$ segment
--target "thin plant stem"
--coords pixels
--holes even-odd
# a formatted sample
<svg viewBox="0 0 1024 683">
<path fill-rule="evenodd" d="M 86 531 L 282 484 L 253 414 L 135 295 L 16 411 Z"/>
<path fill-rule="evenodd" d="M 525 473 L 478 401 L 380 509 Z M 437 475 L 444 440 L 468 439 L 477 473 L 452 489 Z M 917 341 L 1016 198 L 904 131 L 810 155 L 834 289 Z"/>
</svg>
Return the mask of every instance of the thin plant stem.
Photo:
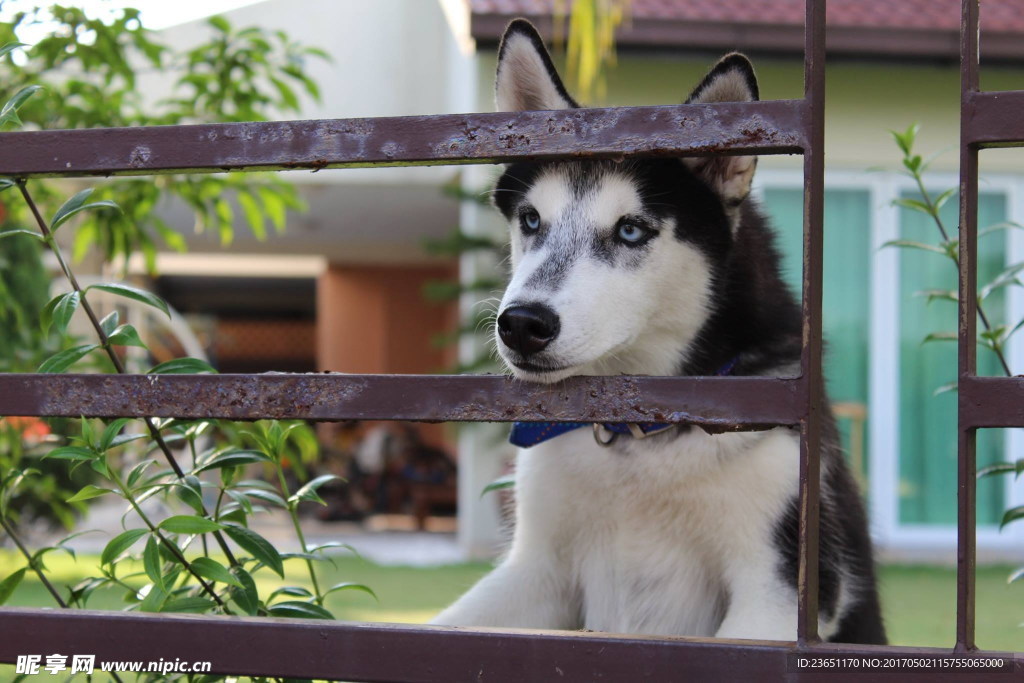
<svg viewBox="0 0 1024 683">
<path fill-rule="evenodd" d="M 73 272 L 68 265 L 58 244 L 46 221 L 41 214 L 27 187 L 26 181 L 22 179 L 17 182 L 20 191 L 34 218 L 48 246 L 56 258 L 64 274 L 74 290 L 80 294 L 80 303 L 110 360 L 118 374 L 126 374 L 126 370 L 121 360 L 113 350 L 96 314 L 87 299 L 86 293 L 80 286 Z M 143 419 L 151 436 L 179 480 L 183 479 L 185 474 L 151 418 L 145 416 Z M 240 566 L 223 536 L 218 530 L 212 533 L 231 566 Z M 202 513 L 208 515 L 204 507 Z"/>
<path fill-rule="evenodd" d="M 930 215 L 946 243 L 950 242 L 949 235 L 942 221 L 937 207 L 925 187 L 920 172 L 914 171 L 913 176 Z M 993 342 L 991 349 L 997 357 L 1006 376 L 1013 376 L 1000 344 Z M 976 305 L 978 316 L 986 331 L 991 332 L 992 328 L 981 302 L 977 300 Z M 959 257 L 955 254 L 951 254 L 950 257 L 959 271 Z"/>
<path fill-rule="evenodd" d="M 29 566 L 60 607 L 67 609 L 68 605 L 35 562 L 30 552 L 18 536 L 4 515 L 0 515 L 0 525 L 12 540 L 26 559 Z"/>
<path fill-rule="evenodd" d="M 280 463 L 276 463 L 276 468 L 282 492 L 287 503 L 289 514 L 304 554 L 308 554 L 308 547 L 299 520 L 297 510 L 297 503 L 294 504 L 288 500 L 291 494 L 285 478 L 283 470 Z M 322 606 L 324 597 L 321 593 L 313 563 L 308 557 L 305 560 L 313 586 L 317 604 Z"/>
</svg>

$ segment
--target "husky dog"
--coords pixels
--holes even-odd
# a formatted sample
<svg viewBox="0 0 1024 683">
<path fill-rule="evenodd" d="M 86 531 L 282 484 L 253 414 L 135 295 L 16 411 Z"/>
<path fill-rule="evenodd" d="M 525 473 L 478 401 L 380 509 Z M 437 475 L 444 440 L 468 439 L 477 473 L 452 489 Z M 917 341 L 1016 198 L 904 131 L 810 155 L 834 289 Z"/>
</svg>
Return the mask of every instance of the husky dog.
<svg viewBox="0 0 1024 683">
<path fill-rule="evenodd" d="M 790 640 L 796 639 L 799 434 L 785 427 L 760 432 L 709 434 L 698 428 L 671 427 L 657 434 L 619 434 L 575 428 L 519 452 L 516 473 L 516 521 L 511 549 L 500 565 L 433 621 L 447 625 L 599 630 L 622 633 Z M 500 306 L 496 329 L 500 356 L 518 379 L 549 384 L 573 375 L 795 375 L 802 345 L 799 307 L 781 279 L 773 234 L 749 193 L 757 158 L 746 156 L 717 157 L 624 161 L 571 161 L 510 164 L 497 183 L 493 200 L 511 226 L 512 278 Z M 820 635 L 829 641 L 885 643 L 866 519 L 857 489 L 838 447 L 834 420 L 827 409 L 821 463 Z M 523 19 L 509 25 L 499 49 L 496 91 L 500 111 L 565 109 L 579 106 L 567 93 L 536 30 Z M 758 100 L 758 85 L 749 60 L 731 53 L 716 64 L 688 98 L 688 103 Z"/>
</svg>

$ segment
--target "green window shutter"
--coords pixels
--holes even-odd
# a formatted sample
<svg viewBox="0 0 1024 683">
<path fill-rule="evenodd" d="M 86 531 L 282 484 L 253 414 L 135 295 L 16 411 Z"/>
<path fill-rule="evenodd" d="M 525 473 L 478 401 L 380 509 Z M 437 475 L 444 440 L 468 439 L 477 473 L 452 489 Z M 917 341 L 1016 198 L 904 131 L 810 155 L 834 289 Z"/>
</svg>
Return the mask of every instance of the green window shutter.
<svg viewBox="0 0 1024 683">
<path fill-rule="evenodd" d="M 823 325 L 826 343 L 824 365 L 830 399 L 838 406 L 839 424 L 844 450 L 850 458 L 863 487 L 867 473 L 867 424 L 858 413 L 870 414 L 867 410 L 868 386 L 868 341 L 869 327 L 871 206 L 869 191 L 862 190 L 830 189 L 825 191 Z M 764 193 L 764 206 L 778 235 L 778 244 L 783 256 L 783 276 L 798 298 L 801 293 L 802 269 L 803 191 L 798 189 L 767 189 Z"/>
</svg>

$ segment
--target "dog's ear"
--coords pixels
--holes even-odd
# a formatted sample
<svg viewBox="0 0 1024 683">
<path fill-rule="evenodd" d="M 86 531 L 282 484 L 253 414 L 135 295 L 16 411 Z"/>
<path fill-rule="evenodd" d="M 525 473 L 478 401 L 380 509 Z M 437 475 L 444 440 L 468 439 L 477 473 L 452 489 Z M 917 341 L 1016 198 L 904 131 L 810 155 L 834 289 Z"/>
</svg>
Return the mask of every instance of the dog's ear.
<svg viewBox="0 0 1024 683">
<path fill-rule="evenodd" d="M 516 19 L 510 23 L 505 32 L 499 49 L 496 82 L 496 104 L 499 111 L 554 110 L 578 107 L 577 103 L 568 95 L 537 30 L 525 19 Z"/>
<path fill-rule="evenodd" d="M 731 53 L 722 58 L 711 70 L 689 96 L 685 103 L 749 102 L 759 100 L 758 85 L 752 64 L 743 54 Z M 735 215 L 740 205 L 749 194 L 757 160 L 756 156 L 719 156 L 715 157 L 691 157 L 684 159 L 687 165 L 706 180 L 721 197 L 728 214 Z"/>
</svg>

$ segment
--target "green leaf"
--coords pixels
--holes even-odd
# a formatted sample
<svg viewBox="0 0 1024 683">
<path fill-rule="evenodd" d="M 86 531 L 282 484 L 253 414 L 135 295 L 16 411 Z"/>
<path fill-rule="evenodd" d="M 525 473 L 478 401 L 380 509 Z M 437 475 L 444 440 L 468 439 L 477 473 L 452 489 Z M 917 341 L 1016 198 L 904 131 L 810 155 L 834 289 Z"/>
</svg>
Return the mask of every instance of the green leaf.
<svg viewBox="0 0 1024 683">
<path fill-rule="evenodd" d="M 1000 530 L 1013 521 L 1024 518 L 1024 505 L 1009 509 L 1005 512 L 1000 523 Z"/>
<path fill-rule="evenodd" d="M 329 474 L 319 476 L 314 479 L 303 486 L 291 496 L 289 497 L 288 502 L 294 504 L 302 500 L 309 500 L 325 505 L 327 504 L 317 495 L 316 491 L 326 483 L 337 480 L 344 481 L 344 479 L 336 475 Z"/>
<path fill-rule="evenodd" d="M 314 604 L 300 601 L 286 601 L 271 606 L 268 611 L 271 616 L 295 618 L 320 619 L 333 620 L 334 616 L 324 608 Z"/>
<path fill-rule="evenodd" d="M 114 537 L 106 546 L 102 552 L 101 557 L 101 565 L 107 565 L 117 559 L 136 542 L 148 533 L 148 529 L 130 529 Z"/>
<path fill-rule="evenodd" d="M 105 451 L 109 449 L 120 432 L 128 423 L 132 421 L 132 418 L 119 418 L 106 425 L 99 439 L 96 450 Z"/>
<path fill-rule="evenodd" d="M 950 198 L 956 194 L 958 188 L 951 188 L 940 194 L 933 202 L 936 210 L 940 209 Z"/>
<path fill-rule="evenodd" d="M 313 593 L 304 587 L 294 586 L 285 586 L 273 591 L 268 598 L 268 601 L 271 601 L 279 595 L 287 595 L 297 597 L 314 598 Z"/>
<path fill-rule="evenodd" d="M 492 491 L 514 488 L 515 483 L 515 479 L 514 475 L 507 475 L 497 479 L 485 486 L 480 495 L 482 497 L 486 494 Z"/>
<path fill-rule="evenodd" d="M 150 305 L 162 311 L 170 318 L 170 312 L 168 306 L 164 300 L 157 296 L 149 292 L 128 285 L 117 283 L 105 283 L 101 284 L 91 285 L 86 291 L 96 289 L 107 292 Z"/>
<path fill-rule="evenodd" d="M 1017 276 L 1024 268 L 1024 261 L 1010 265 L 1001 272 L 990 282 L 981 288 L 978 294 L 979 300 L 983 300 L 988 297 L 991 293 L 1001 288 L 1012 285 L 1022 285 Z"/>
<path fill-rule="evenodd" d="M 273 188 L 265 187 L 258 188 L 258 193 L 263 204 L 264 211 L 270 219 L 276 231 L 281 233 L 284 229 L 286 224 L 286 204 L 283 198 Z"/>
<path fill-rule="evenodd" d="M 163 612 L 196 613 L 206 613 L 214 609 L 215 603 L 210 599 L 198 596 L 188 596 L 190 597 L 179 598 L 171 600 L 163 605 L 159 611 Z"/>
<path fill-rule="evenodd" d="M 230 33 L 230 23 L 223 17 L 219 15 L 216 15 L 208 19 L 208 24 L 223 33 Z"/>
<path fill-rule="evenodd" d="M 224 529 L 225 533 L 241 547 L 248 552 L 256 559 L 268 567 L 284 579 L 284 572 L 283 561 L 280 554 L 268 541 L 258 534 L 244 527 L 236 525 L 227 525 Z"/>
<path fill-rule="evenodd" d="M 75 495 L 67 499 L 68 503 L 83 501 L 102 496 L 113 491 L 109 489 L 99 487 L 89 484 L 80 489 Z"/>
<path fill-rule="evenodd" d="M 203 514 L 203 505 L 200 480 L 196 477 L 192 475 L 187 475 L 174 486 L 175 491 L 179 498 L 193 509 L 197 514 Z"/>
<path fill-rule="evenodd" d="M 2 581 L 0 581 L 0 605 L 2 605 L 8 600 L 22 580 L 26 572 L 27 568 L 21 568 L 8 576 Z"/>
<path fill-rule="evenodd" d="M 954 290 L 928 289 L 930 290 L 922 290 L 914 293 L 914 297 L 927 297 L 926 303 L 929 304 L 936 300 L 945 300 L 954 302 L 958 302 L 958 293 Z"/>
<path fill-rule="evenodd" d="M 137 484 L 147 468 L 151 466 L 155 463 L 155 460 L 150 459 L 141 462 L 135 465 L 129 473 L 126 480 L 126 484 L 128 488 L 132 488 Z"/>
<path fill-rule="evenodd" d="M 154 584 L 149 586 L 145 596 L 139 605 L 138 609 L 143 612 L 159 612 L 169 597 L 166 591 L 158 585 Z"/>
<path fill-rule="evenodd" d="M 239 192 L 237 196 L 237 200 L 242 209 L 254 235 L 261 241 L 266 238 L 265 218 L 256 201 L 248 192 Z"/>
<path fill-rule="evenodd" d="M 26 100 L 37 92 L 43 89 L 41 85 L 32 85 L 24 88 L 17 92 L 0 110 L 0 127 L 8 123 L 13 123 L 20 126 L 21 121 L 17 114 L 18 109 L 23 105 Z"/>
<path fill-rule="evenodd" d="M 922 344 L 937 341 L 958 341 L 958 334 L 955 332 L 934 332 L 929 334 L 923 339 Z"/>
<path fill-rule="evenodd" d="M 333 592 L 347 590 L 357 590 L 367 593 L 379 602 L 379 599 L 373 590 L 367 586 L 362 584 L 346 582 L 342 582 L 332 586 L 324 592 L 323 596 L 325 597 Z"/>
<path fill-rule="evenodd" d="M 77 193 L 63 204 L 57 211 L 51 220 L 50 228 L 52 232 L 56 232 L 58 228 L 75 215 L 83 211 L 105 208 L 112 208 L 120 211 L 120 207 L 115 203 L 109 200 L 100 201 L 86 204 L 86 201 L 93 191 L 93 188 L 88 188 Z"/>
<path fill-rule="evenodd" d="M 143 348 L 147 348 L 145 344 L 140 338 L 136 329 L 131 324 L 124 324 L 117 328 L 108 338 L 108 342 L 113 345 L 122 346 L 131 346 Z"/>
<path fill-rule="evenodd" d="M 216 373 L 216 370 L 210 366 L 207 362 L 194 358 L 178 358 L 160 364 L 150 369 L 147 374 L 185 374 Z"/>
<path fill-rule="evenodd" d="M 287 503 L 281 496 L 276 493 L 259 489 L 245 489 L 240 492 L 250 498 L 256 499 L 283 508 L 287 508 Z"/>
<path fill-rule="evenodd" d="M 92 460 L 98 457 L 96 453 L 90 449 L 76 446 L 64 446 L 53 450 L 44 455 L 43 459 L 51 458 L 67 460 Z"/>
<path fill-rule="evenodd" d="M 206 518 L 193 515 L 178 515 L 167 518 L 157 526 L 161 529 L 171 533 L 188 534 L 199 534 L 211 532 L 226 528 L 222 524 Z"/>
<path fill-rule="evenodd" d="M 272 462 L 271 458 L 265 454 L 259 451 L 247 450 L 230 450 L 216 455 L 196 469 L 196 473 L 216 469 L 228 467 L 234 467 L 259 462 Z"/>
<path fill-rule="evenodd" d="M 979 480 L 984 477 L 1008 473 L 1016 471 L 1016 467 L 1013 463 L 1005 462 L 999 462 L 980 468 L 977 472 L 976 476 Z"/>
<path fill-rule="evenodd" d="M 3 58 L 14 50 L 21 47 L 26 47 L 28 44 L 17 42 L 13 42 L 0 46 L 0 58 Z"/>
<path fill-rule="evenodd" d="M 60 352 L 50 357 L 40 365 L 37 371 L 40 373 L 59 373 L 63 372 L 94 350 L 101 347 L 97 344 L 87 344 L 73 347 Z"/>
<path fill-rule="evenodd" d="M 901 240 L 891 240 L 884 243 L 881 247 L 891 247 L 910 248 L 922 250 L 945 255 L 947 252 L 943 249 L 934 245 L 908 240 Z"/>
<path fill-rule="evenodd" d="M 0 239 L 16 235 L 23 235 L 31 237 L 42 243 L 45 242 L 45 238 L 39 233 L 35 231 L 26 229 L 10 229 L 8 230 L 0 231 Z M 14 183 L 0 179 L 0 190 L 5 189 L 14 185 Z"/>
<path fill-rule="evenodd" d="M 906 131 L 902 133 L 891 131 L 890 132 L 902 152 L 906 156 L 910 155 L 919 129 L 919 124 L 913 123 Z"/>
<path fill-rule="evenodd" d="M 165 589 L 164 576 L 162 569 L 162 561 L 159 549 L 159 543 L 154 536 L 150 536 L 146 544 L 143 554 L 143 561 L 145 573 L 153 583 L 161 589 Z"/>
<path fill-rule="evenodd" d="M 222 565 L 216 561 L 207 557 L 199 557 L 192 560 L 190 563 L 194 571 L 201 576 L 210 580 L 242 588 L 242 584 Z"/>
<path fill-rule="evenodd" d="M 992 225 L 980 230 L 978 234 L 979 239 L 989 234 L 992 234 L 998 231 L 1010 229 L 1024 229 L 1024 225 L 1010 221 L 1003 222 Z"/>
<path fill-rule="evenodd" d="M 119 313 L 117 310 L 113 310 L 100 321 L 100 326 L 105 335 L 110 336 L 117 327 L 119 323 Z"/>
<path fill-rule="evenodd" d="M 40 320 L 43 332 L 47 333 L 52 325 L 56 327 L 57 331 L 63 335 L 66 331 L 69 323 L 80 302 L 80 294 L 77 290 L 56 296 L 50 300 L 42 310 L 40 314 Z"/>
<path fill-rule="evenodd" d="M 256 585 L 251 575 L 246 570 L 241 567 L 236 566 L 231 569 L 232 573 L 238 581 L 241 587 L 236 587 L 232 586 L 229 590 L 229 594 L 232 600 L 244 611 L 250 615 L 256 615 L 259 610 L 259 598 Z"/>
</svg>

